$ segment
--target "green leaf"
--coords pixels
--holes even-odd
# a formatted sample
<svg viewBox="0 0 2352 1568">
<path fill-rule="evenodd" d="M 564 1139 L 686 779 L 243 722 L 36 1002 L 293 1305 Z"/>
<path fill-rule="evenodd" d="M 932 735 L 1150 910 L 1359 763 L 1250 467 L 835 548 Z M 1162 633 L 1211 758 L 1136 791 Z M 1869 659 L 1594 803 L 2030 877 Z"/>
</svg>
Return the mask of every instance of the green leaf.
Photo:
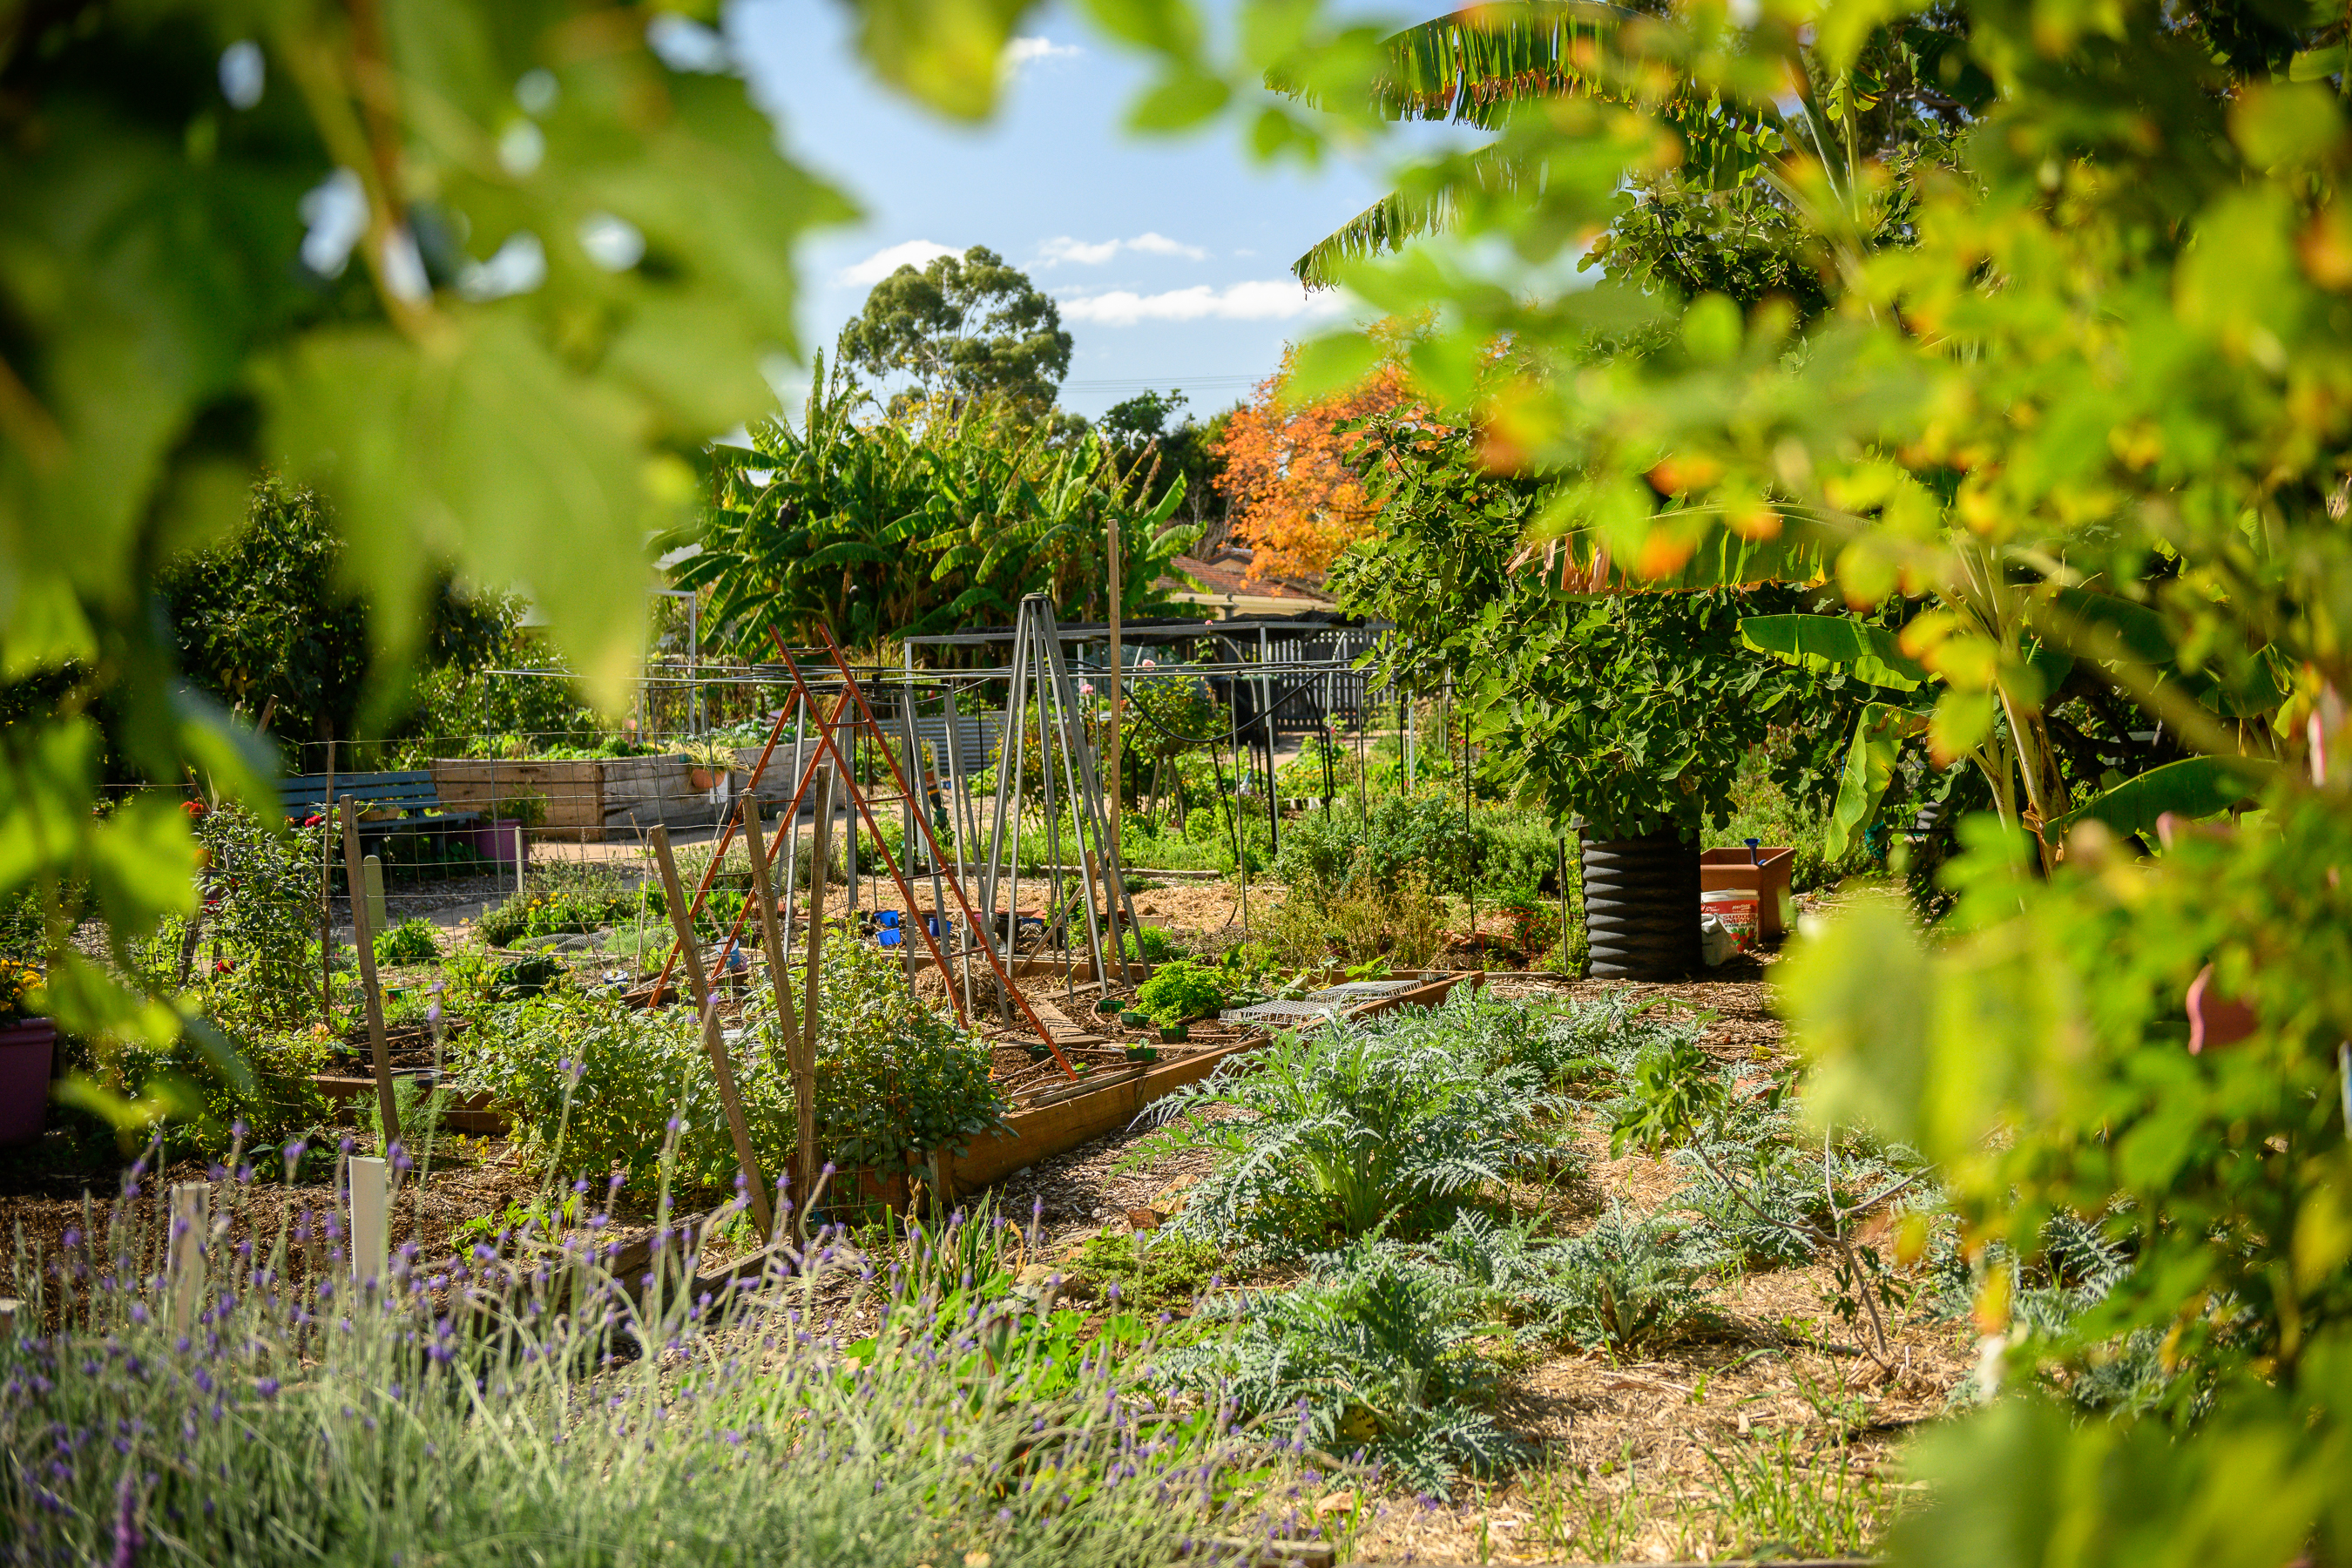
<svg viewBox="0 0 2352 1568">
<path fill-rule="evenodd" d="M 1003 56 L 1019 21 L 1032 7 L 1031 0 L 864 0 L 856 8 L 863 20 L 858 40 L 861 54 L 885 81 L 944 114 L 971 121 L 992 113 L 1004 76 Z"/>
<path fill-rule="evenodd" d="M 1742 639 L 1750 647 L 1810 669 L 1844 669 L 1869 684 L 1900 691 L 1916 690 L 1931 678 L 1926 669 L 1904 654 L 1895 633 L 1843 616 L 1787 615 L 1743 618 L 1739 625 Z"/>
<path fill-rule="evenodd" d="M 1189 66 L 1171 69 L 1138 97 L 1129 111 L 1128 123 L 1131 129 L 1146 132 L 1173 132 L 1190 129 L 1220 112 L 1231 100 L 1232 90 L 1226 81 Z"/>
<path fill-rule="evenodd" d="M 1834 865 L 1853 850 L 1856 837 L 1875 816 L 1878 805 L 1891 782 L 1904 738 L 1919 733 L 1927 723 L 1925 715 L 1887 704 L 1871 703 L 1863 708 L 1849 748 L 1838 795 L 1824 833 L 1824 859 Z"/>
<path fill-rule="evenodd" d="M 2117 784 L 2058 819 L 2053 826 L 2062 829 L 2082 820 L 2097 819 L 2119 835 L 2154 837 L 2158 817 L 2168 813 L 2192 819 L 2213 816 L 2252 799 L 2277 774 L 2277 763 L 2244 757 L 2199 756 L 2167 763 Z"/>
</svg>

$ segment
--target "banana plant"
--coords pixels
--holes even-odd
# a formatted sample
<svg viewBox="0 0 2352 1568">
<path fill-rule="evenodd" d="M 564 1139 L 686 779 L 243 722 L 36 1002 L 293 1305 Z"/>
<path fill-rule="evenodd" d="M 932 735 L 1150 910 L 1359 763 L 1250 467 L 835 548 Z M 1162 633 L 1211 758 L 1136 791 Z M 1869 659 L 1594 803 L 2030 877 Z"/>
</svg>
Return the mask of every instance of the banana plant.
<svg viewBox="0 0 2352 1568">
<path fill-rule="evenodd" d="M 1118 527 L 1123 546 L 1120 593 L 1127 614 L 1151 614 L 1170 605 L 1156 585 L 1199 530 L 1170 522 L 1183 497 L 1181 483 L 1152 502 L 1124 478 L 1108 447 L 1091 431 L 1072 441 L 989 405 L 931 405 L 863 423 L 870 397 L 839 371 L 827 377 L 821 360 L 798 429 L 781 417 L 752 423 L 747 445 L 714 448 L 710 504 L 696 529 L 664 540 L 665 547 L 699 546 L 673 568 L 677 585 L 708 592 L 714 646 L 742 658 L 765 658 L 770 627 L 794 640 L 809 640 L 821 622 L 855 646 L 964 626 L 1009 624 L 1023 595 L 1044 590 L 1067 613 L 1084 618 L 1108 608 L 1108 530 Z"/>
<path fill-rule="evenodd" d="M 1853 616 L 1814 614 L 1749 617 L 1739 628 L 1748 646 L 1809 669 L 1840 671 L 1886 694 L 1864 706 L 1858 719 L 1825 837 L 1824 855 L 1841 858 L 1876 816 L 1907 742 L 1923 736 L 1937 766 L 1967 761 L 1982 772 L 2002 821 L 2032 831 L 2047 859 L 2055 859 L 2065 828 L 2095 818 L 2118 834 L 2146 834 L 2166 812 L 2200 817 L 2229 808 L 2256 792 L 2272 763 L 2259 754 L 2213 753 L 2161 763 L 2126 777 L 2103 777 L 2096 792 L 2078 802 L 2052 731 L 2050 711 L 2076 673 L 2077 658 L 2051 646 L 2035 628 L 2063 625 L 2070 646 L 2099 648 L 2102 680 L 2150 680 L 2149 704 L 2178 718 L 2186 701 L 2216 727 L 2235 721 L 2250 739 L 2263 731 L 2250 721 L 2278 708 L 2288 694 L 2274 667 L 2257 658 L 2233 680 L 2185 666 L 2156 611 L 2130 600 L 2078 587 L 2027 587 L 1986 569 L 1951 585 L 1895 631 Z"/>
</svg>

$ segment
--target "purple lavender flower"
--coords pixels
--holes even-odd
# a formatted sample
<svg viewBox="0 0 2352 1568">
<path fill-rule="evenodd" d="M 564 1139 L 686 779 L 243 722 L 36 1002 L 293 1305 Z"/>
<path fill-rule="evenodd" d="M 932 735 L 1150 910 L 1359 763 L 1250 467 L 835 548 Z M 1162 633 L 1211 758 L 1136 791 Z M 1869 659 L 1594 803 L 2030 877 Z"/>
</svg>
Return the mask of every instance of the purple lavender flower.
<svg viewBox="0 0 2352 1568">
<path fill-rule="evenodd" d="M 132 1476 L 125 1473 L 118 1488 L 117 1510 L 114 1531 L 114 1550 L 111 1561 L 112 1568 L 133 1568 L 138 1551 L 145 1542 L 137 1522 L 137 1497 Z"/>
</svg>

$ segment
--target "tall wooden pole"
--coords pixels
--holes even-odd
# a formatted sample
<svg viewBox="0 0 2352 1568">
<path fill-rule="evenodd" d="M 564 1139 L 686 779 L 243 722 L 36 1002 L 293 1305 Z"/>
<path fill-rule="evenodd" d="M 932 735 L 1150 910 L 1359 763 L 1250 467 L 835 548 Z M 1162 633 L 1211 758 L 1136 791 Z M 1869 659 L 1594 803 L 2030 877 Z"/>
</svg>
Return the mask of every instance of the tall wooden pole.
<svg viewBox="0 0 2352 1568">
<path fill-rule="evenodd" d="M 762 940 L 777 1008 L 779 1037 L 784 1045 L 798 1118 L 798 1150 L 812 1151 L 814 1144 L 814 1062 L 791 1002 L 777 901 L 762 837 L 757 800 L 746 797 L 743 819 L 754 896 L 759 901 Z M 794 1202 L 804 1209 L 811 1199 L 813 1178 L 803 1169 L 794 1170 Z M 812 1163 L 804 1156 L 796 1157 L 796 1166 L 807 1167 Z"/>
<path fill-rule="evenodd" d="M 821 973 L 833 808 L 833 771 L 830 763 L 820 763 L 815 780 L 815 816 L 812 848 L 809 926 L 804 962 L 805 976 L 799 1061 L 808 1066 L 810 1093 L 800 1097 L 800 1131 L 795 1184 L 804 1194 L 813 1193 L 818 1163 L 814 1125 L 814 1067 L 821 1010 Z"/>
<path fill-rule="evenodd" d="M 764 1237 L 774 1235 L 772 1204 L 761 1175 L 710 993 L 684 889 L 677 875 L 665 825 L 656 823 L 647 834 L 663 881 L 667 904 L 700 1022 L 704 1047 L 709 1058 L 753 1214 Z"/>
<path fill-rule="evenodd" d="M 348 889 L 351 898 L 352 923 L 361 976 L 363 1005 L 370 1037 L 373 1070 L 376 1084 L 386 1153 L 399 1136 L 398 1117 L 389 1066 L 382 1004 L 377 977 L 358 839 L 354 800 L 347 795 L 342 800 L 341 813 Z"/>
<path fill-rule="evenodd" d="M 1121 761 L 1124 675 L 1122 636 L 1123 584 L 1120 531 L 1117 508 L 1112 508 L 1108 521 L 1110 595 L 1108 616 L 1111 689 L 1109 730 L 1104 748 L 1108 761 L 1108 821 L 1107 825 L 1111 863 L 1125 866 L 1120 850 L 1122 780 Z M 1121 978 L 1126 978 L 1124 952 L 1117 934 L 1118 924 L 1115 908 L 1111 919 L 1114 949 L 1119 952 Z"/>
</svg>

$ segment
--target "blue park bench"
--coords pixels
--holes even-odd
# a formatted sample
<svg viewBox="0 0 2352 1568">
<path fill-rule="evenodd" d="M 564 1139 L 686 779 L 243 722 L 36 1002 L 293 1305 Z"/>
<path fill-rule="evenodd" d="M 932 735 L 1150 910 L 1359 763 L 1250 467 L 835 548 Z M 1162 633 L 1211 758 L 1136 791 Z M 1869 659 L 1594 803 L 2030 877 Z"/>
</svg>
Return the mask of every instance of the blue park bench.
<svg viewBox="0 0 2352 1568">
<path fill-rule="evenodd" d="M 357 823 L 362 838 L 381 837 L 401 833 L 435 832 L 477 825 L 484 819 L 480 811 L 448 811 L 440 805 L 430 773 L 420 771 L 339 773 L 331 780 L 338 813 L 343 799 L 352 800 L 361 811 L 399 810 L 401 817 Z M 278 784 L 282 810 L 289 818 L 299 822 L 322 811 L 327 802 L 329 774 L 286 776 Z"/>
</svg>

